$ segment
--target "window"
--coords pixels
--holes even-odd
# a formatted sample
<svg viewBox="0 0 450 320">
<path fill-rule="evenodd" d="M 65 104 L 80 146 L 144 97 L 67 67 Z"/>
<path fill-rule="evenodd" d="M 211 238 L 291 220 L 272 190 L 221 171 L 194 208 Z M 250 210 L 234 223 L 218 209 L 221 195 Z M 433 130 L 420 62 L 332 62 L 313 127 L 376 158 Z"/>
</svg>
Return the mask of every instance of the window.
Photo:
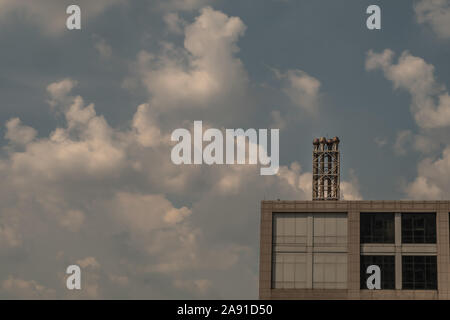
<svg viewBox="0 0 450 320">
<path fill-rule="evenodd" d="M 272 278 L 272 288 L 281 289 L 299 289 L 303 288 L 342 289 L 347 288 L 347 213 L 275 213 L 273 217 Z"/>
<path fill-rule="evenodd" d="M 402 213 L 402 243 L 436 243 L 436 217 L 435 213 Z"/>
<path fill-rule="evenodd" d="M 314 253 L 313 276 L 313 288 L 318 289 L 347 289 L 347 255 L 342 253 Z"/>
<path fill-rule="evenodd" d="M 280 244 L 289 245 L 306 245 L 307 241 L 307 214 L 297 213 L 288 214 L 284 213 L 281 213 L 274 215 L 273 227 L 274 233 L 274 243 L 280 245 Z"/>
<path fill-rule="evenodd" d="M 395 289 L 395 256 L 374 256 L 362 255 L 360 258 L 360 289 L 367 289 L 367 279 L 372 274 L 366 274 L 368 266 L 372 265 L 376 265 L 380 267 L 381 275 L 381 289 Z"/>
<path fill-rule="evenodd" d="M 314 238 L 313 241 L 315 247 L 320 246 L 347 246 L 347 218 L 346 214 L 336 213 L 318 213 L 313 215 L 313 234 Z"/>
<path fill-rule="evenodd" d="M 402 288 L 415 290 L 420 289 L 437 290 L 437 256 L 402 256 Z"/>
<path fill-rule="evenodd" d="M 273 272 L 272 279 L 272 287 L 275 288 L 291 289 L 294 288 L 307 288 L 306 278 L 307 258 L 306 253 L 292 253 L 276 252 L 274 256 L 272 268 Z"/>
<path fill-rule="evenodd" d="M 361 213 L 360 218 L 360 243 L 394 243 L 395 239 L 394 214 L 392 213 Z"/>
<path fill-rule="evenodd" d="M 273 249 L 272 272 L 272 288 L 289 289 L 307 288 L 306 270 L 307 262 L 307 255 L 306 250 L 308 230 L 308 213 L 276 213 L 273 218 Z"/>
</svg>

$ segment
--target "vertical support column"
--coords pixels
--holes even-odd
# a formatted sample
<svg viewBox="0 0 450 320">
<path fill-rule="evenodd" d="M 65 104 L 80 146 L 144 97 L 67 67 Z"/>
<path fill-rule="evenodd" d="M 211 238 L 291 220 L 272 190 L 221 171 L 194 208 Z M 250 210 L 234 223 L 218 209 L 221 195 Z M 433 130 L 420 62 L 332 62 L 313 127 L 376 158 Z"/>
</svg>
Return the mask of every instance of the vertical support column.
<svg viewBox="0 0 450 320">
<path fill-rule="evenodd" d="M 318 190 L 319 165 L 319 140 L 320 139 L 316 138 L 313 141 L 313 174 L 312 185 L 313 183 L 312 190 L 312 199 L 315 200 L 319 197 Z"/>
<path fill-rule="evenodd" d="M 337 164 L 338 166 L 336 155 L 337 155 L 336 151 L 331 151 L 332 167 L 329 173 L 330 175 L 330 179 L 332 183 L 332 198 L 335 200 L 339 200 L 339 197 L 337 193 L 337 186 L 338 188 L 337 181 L 337 174 L 336 176 L 337 170 Z"/>
<path fill-rule="evenodd" d="M 325 159 L 325 154 L 323 151 L 324 146 L 322 145 L 321 144 L 322 152 L 319 159 L 320 166 L 319 171 L 320 174 L 319 179 L 319 198 L 322 200 L 324 200 L 324 183 Z"/>
<path fill-rule="evenodd" d="M 333 186 L 332 180 L 334 180 L 333 176 L 331 175 L 332 173 L 332 167 L 333 163 L 331 154 L 332 150 L 331 152 L 332 145 L 330 144 L 328 144 L 327 149 L 328 147 L 327 160 L 327 176 L 328 174 L 327 183 L 327 194 L 326 198 L 329 199 L 334 197 L 334 196 L 332 192 L 332 184 Z"/>
<path fill-rule="evenodd" d="M 260 253 L 259 276 L 260 274 L 259 283 L 259 299 L 271 299 L 272 273 L 272 206 L 270 203 L 266 203 L 262 200 L 261 205 L 260 235 Z"/>
<path fill-rule="evenodd" d="M 310 213 L 307 218 L 307 250 L 306 259 L 307 263 L 306 288 L 311 289 L 313 288 L 313 236 L 314 232 L 313 225 L 313 215 L 314 214 Z"/>
<path fill-rule="evenodd" d="M 347 277 L 348 299 L 360 299 L 360 212 L 352 210 L 349 210 L 347 217 L 347 248 L 348 252 L 347 267 Z"/>
<path fill-rule="evenodd" d="M 402 288 L 402 252 L 401 229 L 401 213 L 395 213 L 395 248 L 395 289 L 397 290 L 401 290 Z"/>
<path fill-rule="evenodd" d="M 335 180 L 336 186 L 336 192 L 335 190 L 336 195 L 336 199 L 339 200 L 340 198 L 340 152 L 338 151 L 338 147 L 336 147 L 336 152 L 335 159 L 336 165 L 335 163 L 336 169 L 336 176 Z"/>
<path fill-rule="evenodd" d="M 437 257 L 438 287 L 437 285 L 439 299 L 449 299 L 449 275 L 450 269 L 449 262 L 450 264 L 449 257 L 449 210 L 441 210 L 436 213 L 437 241 Z"/>
</svg>

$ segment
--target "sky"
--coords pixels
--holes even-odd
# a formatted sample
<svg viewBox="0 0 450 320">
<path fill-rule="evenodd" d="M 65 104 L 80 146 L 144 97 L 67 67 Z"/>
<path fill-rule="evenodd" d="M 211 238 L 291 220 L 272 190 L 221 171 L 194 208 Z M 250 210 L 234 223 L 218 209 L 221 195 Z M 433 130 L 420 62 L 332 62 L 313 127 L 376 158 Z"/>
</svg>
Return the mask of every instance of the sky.
<svg viewBox="0 0 450 320">
<path fill-rule="evenodd" d="M 65 1 L 55 0 L 0 0 L 0 299 L 256 299 L 258 295 L 258 269 L 260 200 L 311 200 L 312 138 L 338 136 L 341 141 L 341 200 L 448 200 L 450 188 L 450 26 L 450 0 L 385 1 L 227 0 L 95 0 Z M 280 169 L 276 175 L 262 176 L 257 165 L 174 165 L 171 160 L 171 133 L 178 128 L 192 129 L 195 120 L 201 120 L 205 128 L 279 129 Z M 74 263 L 82 268 L 82 290 L 67 290 L 65 269 Z M 76 3 L 81 9 L 81 30 L 66 29 L 66 7 Z M 381 30 L 368 30 L 366 8 L 374 3 L 381 7 Z"/>
</svg>

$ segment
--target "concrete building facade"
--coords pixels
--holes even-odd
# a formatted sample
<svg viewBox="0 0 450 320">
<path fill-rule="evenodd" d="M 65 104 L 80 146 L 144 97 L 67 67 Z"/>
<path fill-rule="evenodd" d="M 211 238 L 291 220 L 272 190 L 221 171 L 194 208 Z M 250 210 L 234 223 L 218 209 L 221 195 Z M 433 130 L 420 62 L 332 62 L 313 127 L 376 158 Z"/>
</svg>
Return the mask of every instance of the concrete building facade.
<svg viewBox="0 0 450 320">
<path fill-rule="evenodd" d="M 450 299 L 449 226 L 450 201 L 328 201 L 317 200 L 313 201 L 261 201 L 259 299 Z M 381 271 L 381 289 L 367 290 L 367 279 L 370 275 L 366 270 L 369 265 L 379 266 Z"/>
</svg>

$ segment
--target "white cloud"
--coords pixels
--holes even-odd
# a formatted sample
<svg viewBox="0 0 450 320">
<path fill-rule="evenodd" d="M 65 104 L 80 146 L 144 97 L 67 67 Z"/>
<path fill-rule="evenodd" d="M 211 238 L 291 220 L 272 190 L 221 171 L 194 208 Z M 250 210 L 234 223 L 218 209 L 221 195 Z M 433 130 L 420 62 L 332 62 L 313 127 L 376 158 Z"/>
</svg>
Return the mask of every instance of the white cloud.
<svg viewBox="0 0 450 320">
<path fill-rule="evenodd" d="M 7 223 L 5 221 L 1 221 L 0 226 L 0 246 L 3 247 L 15 247 L 19 246 L 22 242 L 20 234 L 18 232 L 13 224 Z"/>
<path fill-rule="evenodd" d="M 2 292 L 12 298 L 19 299 L 55 299 L 55 291 L 44 286 L 33 280 L 28 281 L 17 277 L 10 276 L 5 280 L 3 281 L 1 289 Z"/>
<path fill-rule="evenodd" d="M 442 153 L 441 157 L 437 159 L 427 158 L 420 162 L 418 166 L 418 174 L 415 180 L 406 187 L 406 191 L 408 196 L 415 199 L 438 200 L 442 200 L 448 198 L 448 190 L 450 190 L 450 183 L 447 177 L 450 173 L 450 147 L 447 146 Z"/>
<path fill-rule="evenodd" d="M 394 155 L 402 156 L 407 154 L 408 149 L 412 149 L 421 153 L 426 154 L 436 151 L 439 147 L 441 142 L 438 138 L 438 135 L 431 132 L 426 131 L 422 133 L 415 134 L 410 130 L 402 130 L 397 133 L 397 137 L 393 146 Z"/>
<path fill-rule="evenodd" d="M 367 57 L 365 66 L 366 70 L 370 71 L 374 70 L 378 68 L 382 68 L 384 70 L 388 68 L 392 65 L 392 61 L 394 56 L 394 52 L 393 51 L 389 49 L 385 49 L 383 52 L 379 53 L 375 53 L 371 50 L 367 53 Z"/>
<path fill-rule="evenodd" d="M 413 135 L 411 131 L 409 130 L 402 130 L 397 133 L 397 136 L 393 147 L 395 155 L 405 155 L 407 151 L 407 149 L 410 145 L 411 144 L 413 139 Z"/>
<path fill-rule="evenodd" d="M 83 172 L 86 175 L 104 175 L 113 174 L 123 163 L 125 159 L 125 154 L 122 150 L 112 143 L 110 130 L 103 118 L 90 114 L 91 109 L 89 107 L 81 108 L 79 104 L 74 104 L 70 110 L 70 114 L 66 115 L 70 127 L 66 129 L 59 128 L 54 131 L 48 139 L 42 139 L 27 145 L 27 152 L 23 153 L 15 153 L 11 155 L 12 166 L 11 170 L 22 176 L 28 174 L 38 175 L 47 180 L 60 179 L 64 180 L 71 174 L 73 178 Z M 80 140 L 73 140 L 69 137 L 82 127 L 86 130 L 80 133 Z M 87 123 L 77 123 L 77 116 L 83 118 L 88 114 L 92 116 Z"/>
<path fill-rule="evenodd" d="M 283 90 L 288 96 L 294 105 L 298 106 L 302 109 L 312 113 L 316 112 L 319 104 L 319 99 L 320 97 L 319 92 L 321 84 L 319 80 L 309 75 L 305 72 L 301 70 L 290 70 L 283 74 L 276 70 L 275 70 L 277 77 L 285 80 L 285 84 Z"/>
<path fill-rule="evenodd" d="M 48 101 L 51 106 L 54 107 L 59 104 L 62 104 L 67 103 L 68 95 L 77 84 L 77 82 L 71 79 L 67 78 L 56 82 L 52 83 L 47 86 L 47 91 L 50 96 L 50 100 Z"/>
<path fill-rule="evenodd" d="M 405 190 L 407 193 L 407 195 L 413 199 L 420 200 L 432 200 L 441 199 L 442 195 L 442 190 L 431 181 L 425 177 L 419 175 L 414 181 L 407 186 Z"/>
<path fill-rule="evenodd" d="M 196 18 L 195 22 L 185 27 L 185 34 L 184 49 L 180 49 L 166 43 L 161 55 L 155 56 L 143 51 L 139 54 L 136 69 L 138 76 L 150 94 L 152 107 L 166 110 L 170 108 L 185 108 L 189 106 L 201 107 L 205 108 L 209 106 L 211 101 L 221 99 L 245 90 L 247 83 L 247 75 L 240 60 L 234 56 L 238 49 L 236 43 L 243 34 L 246 28 L 242 21 L 237 17 L 230 17 L 207 6 L 201 10 L 201 14 Z"/>
<path fill-rule="evenodd" d="M 450 97 L 445 87 L 437 82 L 434 75 L 434 66 L 425 62 L 422 58 L 413 56 L 407 50 L 400 55 L 397 65 L 392 62 L 394 54 L 390 49 L 386 49 L 383 53 L 376 53 L 369 51 L 367 55 L 366 68 L 368 71 L 378 69 L 382 69 L 386 78 L 392 81 L 395 89 L 401 88 L 406 90 L 410 93 L 412 98 L 411 111 L 413 113 L 416 123 L 422 128 L 438 128 L 450 125 Z"/>
<path fill-rule="evenodd" d="M 291 188 L 296 199 L 310 200 L 312 197 L 312 172 L 302 172 L 301 165 L 297 162 L 292 162 L 290 167 L 282 166 L 279 171 L 278 176 L 282 182 Z M 362 200 L 362 197 L 359 191 L 359 183 L 354 171 L 350 169 L 350 181 L 340 181 L 341 196 L 342 200 Z"/>
<path fill-rule="evenodd" d="M 256 225 L 257 215 L 256 208 L 266 191 L 271 195 L 294 199 L 311 199 L 311 173 L 302 171 L 298 162 L 281 168 L 277 176 L 260 177 L 257 166 L 185 167 L 175 166 L 170 163 L 170 145 L 164 143 L 144 145 L 140 136 L 147 126 L 153 126 L 161 131 L 158 122 L 132 121 L 129 128 L 119 129 L 110 127 L 103 117 L 97 115 L 93 104 L 86 106 L 81 96 L 72 96 L 70 91 L 65 89 L 73 80 L 68 79 L 64 82 L 50 85 L 55 110 L 61 110 L 65 117 L 65 126 L 56 128 L 49 136 L 28 141 L 23 152 L 7 150 L 7 159 L 0 161 L 0 175 L 4 177 L 0 184 L 0 198 L 2 217 L 0 225 L 0 239 L 7 248 L 26 248 L 32 244 L 39 247 L 37 265 L 33 268 L 47 268 L 56 274 L 65 267 L 46 263 L 49 257 L 60 257 L 59 251 L 74 251 L 65 261 L 90 269 L 88 277 L 83 280 L 83 292 L 79 294 L 56 290 L 58 297 L 77 298 L 95 298 L 108 297 L 108 286 L 119 286 L 151 277 L 159 278 L 150 282 L 154 298 L 158 296 L 158 285 L 162 280 L 165 289 L 171 288 L 196 297 L 206 297 L 213 292 L 229 295 L 236 291 L 236 285 L 227 280 L 238 275 L 243 277 L 239 282 L 241 297 L 248 297 L 256 287 L 257 271 L 252 267 L 257 255 L 256 248 L 252 247 L 253 234 L 247 231 Z M 149 288 L 143 284 L 132 295 L 136 297 L 148 297 Z M 139 107 L 133 119 L 142 111 L 145 107 Z M 245 236 L 252 239 L 245 241 L 237 238 Z M 169 198 L 176 198 L 179 204 L 172 203 Z M 110 251 L 105 241 L 112 242 Z M 46 241 L 53 241 L 51 246 L 45 245 Z M 227 230 L 226 237 L 219 234 Z M 120 279 L 110 276 L 120 274 Z M 23 271 L 23 278 L 30 274 Z M 208 275 L 199 278 L 196 274 Z"/>
<path fill-rule="evenodd" d="M 272 128 L 279 129 L 283 129 L 285 128 L 287 124 L 287 120 L 282 117 L 280 112 L 277 110 L 273 110 L 271 113 L 272 122 L 271 127 Z"/>
<path fill-rule="evenodd" d="M 280 167 L 279 171 L 277 176 L 281 179 L 296 191 L 299 191 L 303 193 L 303 199 L 308 199 L 312 194 L 312 173 L 308 172 L 302 173 L 301 165 L 297 162 L 292 162 L 290 167 L 284 166 Z"/>
<path fill-rule="evenodd" d="M 424 154 L 430 154 L 438 150 L 441 145 L 446 146 L 439 160 L 429 156 L 419 163 L 417 176 L 414 181 L 406 185 L 405 192 L 409 198 L 432 200 L 446 198 L 445 191 L 450 187 L 445 178 L 450 173 L 448 141 L 445 129 L 450 125 L 450 96 L 444 86 L 437 83 L 434 76 L 434 67 L 426 62 L 421 58 L 412 56 L 405 51 L 400 58 L 397 66 L 386 58 L 384 63 L 373 63 L 379 55 L 370 53 L 367 63 L 368 69 L 380 67 L 384 70 L 386 77 L 393 81 L 395 88 L 404 88 L 409 91 L 412 97 L 411 111 L 420 129 L 419 133 L 415 134 L 410 130 L 399 131 L 394 146 L 394 153 L 404 155 L 409 147 Z M 393 54 L 387 54 L 385 49 L 385 56 Z"/>
<path fill-rule="evenodd" d="M 71 95 L 77 81 L 67 79 L 48 85 L 48 91 L 53 108 L 64 115 L 66 125 L 57 128 L 47 137 L 22 139 L 24 151 L 6 150 L 6 159 L 0 159 L 0 191 L 1 208 L 0 231 L 1 249 L 21 248 L 50 239 L 54 240 L 53 246 L 41 245 L 40 255 L 47 253 L 53 258 L 52 249 L 55 245 L 59 251 L 71 249 L 82 252 L 84 238 L 92 239 L 88 250 L 103 250 L 102 244 L 96 245 L 100 238 L 115 239 L 118 233 L 126 237 L 127 243 L 143 258 L 135 260 L 121 256 L 104 263 L 92 256 L 75 261 L 82 266 L 97 270 L 83 284 L 85 289 L 81 295 L 71 294 L 66 297 L 100 298 L 106 294 L 104 285 L 124 285 L 104 274 L 116 274 L 118 270 L 111 270 L 116 261 L 122 260 L 121 277 L 145 277 L 151 274 L 169 275 L 176 283 L 171 281 L 170 285 L 177 289 L 187 279 L 185 272 L 192 270 L 205 270 L 212 272 L 234 267 L 242 257 L 248 255 L 249 248 L 229 240 L 219 245 L 206 241 L 203 230 L 191 222 L 192 208 L 183 205 L 175 206 L 168 200 L 165 192 L 192 197 L 188 189 L 201 194 L 211 189 L 218 198 L 222 179 L 228 175 L 224 167 L 210 175 L 197 168 L 175 166 L 170 163 L 170 145 L 166 143 L 153 143 L 152 129 L 156 130 L 158 139 L 165 139 L 157 123 L 145 105 L 139 106 L 129 127 L 121 130 L 110 127 L 102 116 L 97 115 L 93 104 L 85 105 L 83 97 Z M 246 172 L 248 177 L 250 170 L 236 167 L 236 175 Z M 195 282 L 201 295 L 205 282 Z M 198 190 L 194 187 L 201 179 Z M 252 177 L 259 177 L 254 167 L 255 171 Z M 45 264 L 45 258 L 38 259 Z"/>
<path fill-rule="evenodd" d="M 108 59 L 112 57 L 112 50 L 111 46 L 107 43 L 105 39 L 97 37 L 95 37 L 95 41 L 96 41 L 94 45 L 95 48 L 99 54 L 101 58 L 106 59 Z"/>
<path fill-rule="evenodd" d="M 4 138 L 8 139 L 11 143 L 16 144 L 22 146 L 27 144 L 31 142 L 36 137 L 37 133 L 34 129 L 28 126 L 22 125 L 19 118 L 14 118 L 9 120 L 6 124 L 7 131 Z"/>
<path fill-rule="evenodd" d="M 82 226 L 85 219 L 85 215 L 82 211 L 78 210 L 69 210 L 66 214 L 61 217 L 60 224 L 64 227 L 73 232 L 78 232 L 81 227 Z"/>
<path fill-rule="evenodd" d="M 429 24 L 438 36 L 444 39 L 450 39 L 450 2 L 447 0 L 422 0 L 415 4 L 414 8 L 416 15 L 417 21 L 421 24 Z"/>
<path fill-rule="evenodd" d="M 162 137 L 160 128 L 156 124 L 157 113 L 151 109 L 149 104 L 143 104 L 138 106 L 137 111 L 133 118 L 132 125 L 136 135 L 138 141 L 142 146 L 147 147 L 151 147 L 159 145 L 162 141 Z"/>
<path fill-rule="evenodd" d="M 100 268 L 100 265 L 97 260 L 93 257 L 87 257 L 76 261 L 77 266 L 78 265 L 82 268 L 91 268 L 95 269 Z"/>
<path fill-rule="evenodd" d="M 115 139 L 113 131 L 102 116 L 97 116 L 93 104 L 85 106 L 81 96 L 71 97 L 67 95 L 76 82 L 68 79 L 47 86 L 51 97 L 50 101 L 53 106 L 63 110 L 67 124 L 67 128 L 58 128 L 51 133 L 50 137 L 33 141 L 29 140 L 33 135 L 28 135 L 27 153 L 11 153 L 12 168 L 13 172 L 17 172 L 21 175 L 29 173 L 50 179 L 55 178 L 61 174 L 71 174 L 78 175 L 83 172 L 88 175 L 97 174 L 107 174 L 112 173 L 124 163 L 126 155 L 120 145 L 113 141 Z M 26 132 L 32 132 L 28 128 Z M 18 121 L 13 119 L 14 124 Z M 8 135 L 12 134 L 9 130 Z"/>
<path fill-rule="evenodd" d="M 350 176 L 350 180 L 348 181 L 341 181 L 340 189 L 341 193 L 342 200 L 362 200 L 362 197 L 359 191 L 359 182 L 355 173 L 353 169 L 349 170 Z"/>
<path fill-rule="evenodd" d="M 414 136 L 414 141 L 413 145 L 414 149 L 425 154 L 430 153 L 439 149 L 441 143 L 442 142 L 438 140 L 436 135 L 432 134 L 418 134 Z M 445 143 L 447 139 L 444 138 Z"/>
<path fill-rule="evenodd" d="M 173 207 L 171 203 L 162 195 L 145 195 L 133 194 L 121 192 L 116 195 L 114 209 L 116 215 L 120 222 L 126 225 L 132 230 L 139 232 L 146 233 L 183 221 L 183 220 L 192 213 L 188 208 L 184 207 L 178 209 Z"/>
<path fill-rule="evenodd" d="M 186 21 L 185 21 L 181 18 L 180 18 L 178 13 L 171 12 L 164 15 L 163 19 L 166 24 L 169 31 L 175 34 L 183 34 L 184 26 L 186 25 Z"/>
</svg>

